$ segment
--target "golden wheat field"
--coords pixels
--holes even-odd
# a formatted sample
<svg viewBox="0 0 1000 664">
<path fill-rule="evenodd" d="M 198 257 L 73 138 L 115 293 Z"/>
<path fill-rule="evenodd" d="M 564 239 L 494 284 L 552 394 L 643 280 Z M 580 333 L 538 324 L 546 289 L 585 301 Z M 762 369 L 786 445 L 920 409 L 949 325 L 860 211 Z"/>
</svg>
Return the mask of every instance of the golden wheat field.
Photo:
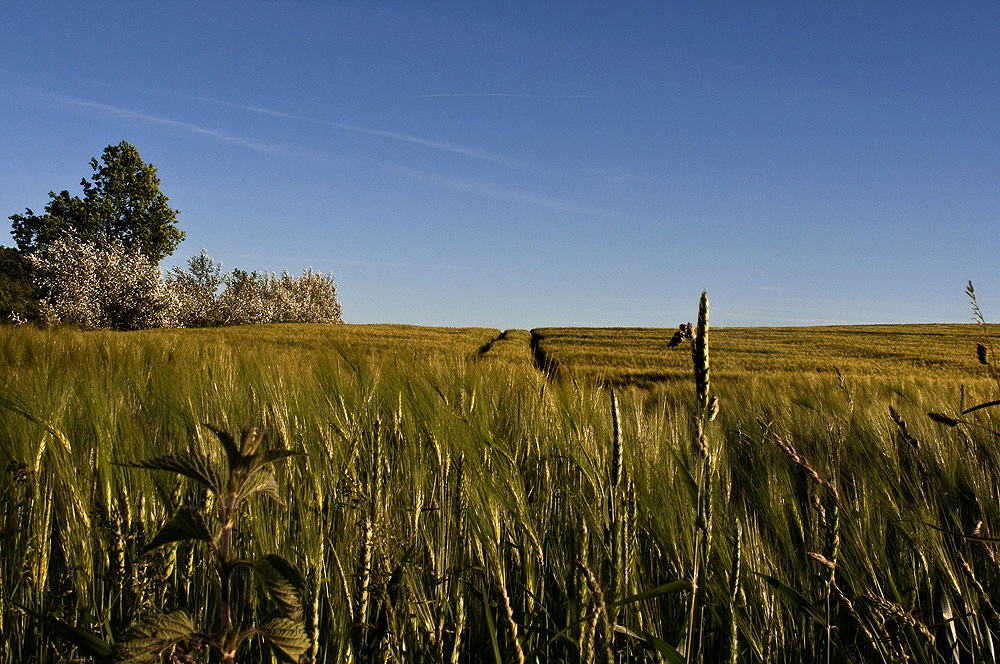
<svg viewBox="0 0 1000 664">
<path fill-rule="evenodd" d="M 988 662 L 999 627 L 1000 578 L 995 539 L 1000 533 L 1000 454 L 991 407 L 961 412 L 1000 395 L 990 348 L 995 326 L 935 325 L 710 329 L 700 320 L 694 339 L 668 347 L 675 330 L 550 328 L 521 330 L 431 328 L 395 325 L 284 325 L 123 333 L 0 327 L 0 595 L 0 662 L 215 661 L 204 645 L 220 637 L 220 606 L 246 638 L 236 647 L 237 661 L 372 662 Z M 247 466 L 255 478 L 231 524 L 222 565 L 216 523 L 227 487 L 244 487 Z M 226 438 L 273 450 L 265 467 L 242 465 Z"/>
</svg>

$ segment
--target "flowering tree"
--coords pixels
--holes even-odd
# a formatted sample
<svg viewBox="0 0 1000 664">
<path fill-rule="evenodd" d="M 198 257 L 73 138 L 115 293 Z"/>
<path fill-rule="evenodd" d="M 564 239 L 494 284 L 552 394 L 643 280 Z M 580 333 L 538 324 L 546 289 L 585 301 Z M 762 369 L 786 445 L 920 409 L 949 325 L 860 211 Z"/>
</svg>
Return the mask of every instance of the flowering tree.
<svg viewBox="0 0 1000 664">
<path fill-rule="evenodd" d="M 86 329 L 105 328 L 124 330 L 171 326 L 175 323 L 175 300 L 166 288 L 159 270 L 145 255 L 127 249 L 120 240 L 82 240 L 68 233 L 27 255 L 34 281 L 44 295 L 40 306 L 42 321 L 47 325 L 70 324 Z"/>
<path fill-rule="evenodd" d="M 177 267 L 167 273 L 167 286 L 178 302 L 176 317 L 181 326 L 262 324 L 283 322 L 302 323 L 342 323 L 340 303 L 337 299 L 336 282 L 332 276 L 308 269 L 298 278 L 292 277 L 286 269 L 280 277 L 272 273 L 247 272 L 238 268 L 223 275 L 221 271 L 221 263 L 215 263 L 203 248 L 201 254 L 188 261 L 189 270 Z"/>
<path fill-rule="evenodd" d="M 279 277 L 272 273 L 259 274 L 236 269 L 223 276 L 220 263 L 214 263 L 205 250 L 188 261 L 188 269 L 174 267 L 166 276 L 144 255 L 128 248 L 119 240 L 81 240 L 74 234 L 66 234 L 29 254 L 28 259 L 36 285 L 44 295 L 40 306 L 42 322 L 48 325 L 69 324 L 88 329 L 105 328 L 124 330 L 174 326 L 189 327 L 278 323 L 341 323 L 341 313 L 334 278 L 309 269 L 299 278 L 294 278 L 286 271 Z"/>
<path fill-rule="evenodd" d="M 189 271 L 179 266 L 174 268 L 166 274 L 166 286 L 176 300 L 176 322 L 183 327 L 204 327 L 222 324 L 222 317 L 217 303 L 220 289 L 224 282 L 221 273 L 221 263 L 217 263 L 208 256 L 207 251 L 203 248 L 199 255 L 188 260 Z"/>
<path fill-rule="evenodd" d="M 224 277 L 225 289 L 219 299 L 219 307 L 223 324 L 234 325 L 290 322 L 297 323 L 341 323 L 341 307 L 336 296 L 336 285 L 333 277 L 309 269 L 298 279 L 291 276 L 286 269 L 280 278 L 272 273 L 250 273 L 237 269 Z"/>
<path fill-rule="evenodd" d="M 269 286 L 274 303 L 274 322 L 313 323 L 341 323 L 341 307 L 336 296 L 336 284 L 333 276 L 325 275 L 310 268 L 300 278 L 294 279 L 286 269 L 280 279 L 271 275 Z"/>
</svg>

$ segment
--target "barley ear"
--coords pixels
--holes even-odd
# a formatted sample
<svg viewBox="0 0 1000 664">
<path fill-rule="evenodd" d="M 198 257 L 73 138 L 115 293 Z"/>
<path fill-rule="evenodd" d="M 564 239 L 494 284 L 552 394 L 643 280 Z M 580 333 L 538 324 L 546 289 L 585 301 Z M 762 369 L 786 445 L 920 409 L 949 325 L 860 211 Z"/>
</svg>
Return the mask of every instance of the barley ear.
<svg viewBox="0 0 1000 664">
<path fill-rule="evenodd" d="M 603 593 L 593 573 L 583 562 L 578 560 L 576 564 L 583 572 L 593 598 L 594 610 L 592 618 L 595 622 L 593 628 L 593 641 L 590 645 L 591 649 L 596 643 L 597 628 L 600 627 L 604 637 L 604 649 L 602 653 L 604 661 L 610 664 L 614 663 L 614 658 L 611 645 L 614 633 L 609 622 L 607 608 Z"/>
<path fill-rule="evenodd" d="M 514 661 L 518 664 L 525 664 L 525 656 L 519 638 L 519 632 L 517 623 L 515 619 L 513 609 L 507 592 L 502 573 L 498 577 L 498 582 L 497 586 L 500 594 L 501 604 L 504 617 L 508 626 L 508 634 L 514 653 Z"/>
<path fill-rule="evenodd" d="M 833 484 L 828 484 L 826 488 L 830 489 L 831 497 L 831 516 L 828 537 L 828 543 L 829 559 L 831 563 L 826 575 L 825 582 L 828 595 L 835 580 L 836 572 L 836 567 L 838 562 L 841 542 L 840 533 L 840 519 L 839 494 L 832 488 Z"/>
<path fill-rule="evenodd" d="M 692 347 L 696 387 L 699 408 L 702 413 L 707 409 L 709 403 L 710 375 L 708 334 L 709 328 L 709 306 L 707 292 L 703 291 L 700 300 L 696 334 L 692 342 Z"/>
</svg>

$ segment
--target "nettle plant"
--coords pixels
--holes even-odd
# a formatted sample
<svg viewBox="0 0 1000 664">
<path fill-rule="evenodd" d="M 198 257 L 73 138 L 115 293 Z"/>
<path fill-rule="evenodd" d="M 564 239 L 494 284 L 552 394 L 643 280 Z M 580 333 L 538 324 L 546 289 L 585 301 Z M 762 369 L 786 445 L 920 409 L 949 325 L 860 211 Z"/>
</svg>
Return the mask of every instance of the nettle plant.
<svg viewBox="0 0 1000 664">
<path fill-rule="evenodd" d="M 245 429 L 239 443 L 224 429 L 206 424 L 224 446 L 229 472 L 224 472 L 207 456 L 194 452 L 167 455 L 125 464 L 130 467 L 174 472 L 194 480 L 207 489 L 214 498 L 208 509 L 191 506 L 182 506 L 143 549 L 144 554 L 161 546 L 187 540 L 202 542 L 209 548 L 217 571 L 220 590 L 217 627 L 213 632 L 198 630 L 188 612 L 181 610 L 155 615 L 133 629 L 129 639 L 116 647 L 115 660 L 122 662 L 145 662 L 158 658 L 161 653 L 178 645 L 213 651 L 226 664 L 233 663 L 240 647 L 253 637 L 262 637 L 280 662 L 297 662 L 311 645 L 303 625 L 303 578 L 293 564 L 277 554 L 267 554 L 254 561 L 237 557 L 232 546 L 234 528 L 242 506 L 249 497 L 259 493 L 280 501 L 277 482 L 271 466 L 277 461 L 304 453 L 283 449 L 263 449 L 264 430 L 255 426 Z M 235 574 L 244 571 L 256 575 L 278 613 L 262 625 L 246 628 L 233 625 L 231 617 L 235 599 L 232 592 L 232 581 Z"/>
</svg>

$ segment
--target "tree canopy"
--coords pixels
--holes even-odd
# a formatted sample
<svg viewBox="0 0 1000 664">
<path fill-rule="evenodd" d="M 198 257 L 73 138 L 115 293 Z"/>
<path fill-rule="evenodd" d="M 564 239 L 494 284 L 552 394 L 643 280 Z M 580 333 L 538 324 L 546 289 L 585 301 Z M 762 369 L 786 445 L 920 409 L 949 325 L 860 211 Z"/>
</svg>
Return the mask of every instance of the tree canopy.
<svg viewBox="0 0 1000 664">
<path fill-rule="evenodd" d="M 0 247 L 0 319 L 4 322 L 10 321 L 14 317 L 21 320 L 28 320 L 38 317 L 38 306 L 36 290 L 32 280 L 26 258 L 15 249 L 7 247 Z"/>
<path fill-rule="evenodd" d="M 155 264 L 172 253 L 184 238 L 184 233 L 176 228 L 178 210 L 169 208 L 168 199 L 160 190 L 160 182 L 154 166 L 143 161 L 137 149 L 126 141 L 105 148 L 100 162 L 95 158 L 89 162 L 94 172 L 91 180 L 82 178 L 83 197 L 72 196 L 65 190 L 59 193 L 49 192 L 50 200 L 41 216 L 29 209 L 23 214 L 12 215 L 12 234 L 21 252 L 28 253 L 49 245 L 57 239 L 71 233 L 80 241 L 112 240 L 141 253 Z"/>
</svg>

